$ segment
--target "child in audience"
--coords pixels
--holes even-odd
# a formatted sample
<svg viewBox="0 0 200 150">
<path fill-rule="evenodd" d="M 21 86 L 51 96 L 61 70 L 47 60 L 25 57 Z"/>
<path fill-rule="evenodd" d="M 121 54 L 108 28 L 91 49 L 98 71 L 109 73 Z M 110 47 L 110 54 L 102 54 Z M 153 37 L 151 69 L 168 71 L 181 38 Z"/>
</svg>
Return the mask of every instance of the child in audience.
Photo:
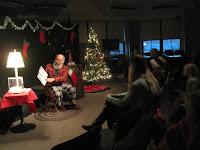
<svg viewBox="0 0 200 150">
<path fill-rule="evenodd" d="M 186 88 L 186 92 L 183 93 L 178 96 L 175 103 L 175 107 L 174 112 L 173 112 L 171 117 L 170 120 L 171 121 L 176 123 L 185 116 L 185 107 L 182 107 L 183 104 L 184 106 L 184 98 L 186 94 L 187 93 L 191 91 L 195 91 L 199 89 L 200 89 L 200 85 L 199 70 L 197 66 L 195 64 L 191 63 L 188 63 L 184 65 L 183 70 L 183 75 L 187 77 Z"/>
<path fill-rule="evenodd" d="M 188 77 L 188 79 L 186 85 L 186 92 L 194 91 L 198 89 L 199 89 L 200 85 L 199 72 L 199 70 L 197 66 L 195 66 L 197 65 L 193 63 L 189 63 L 185 65 L 184 66 L 183 71 L 183 75 Z"/>
</svg>

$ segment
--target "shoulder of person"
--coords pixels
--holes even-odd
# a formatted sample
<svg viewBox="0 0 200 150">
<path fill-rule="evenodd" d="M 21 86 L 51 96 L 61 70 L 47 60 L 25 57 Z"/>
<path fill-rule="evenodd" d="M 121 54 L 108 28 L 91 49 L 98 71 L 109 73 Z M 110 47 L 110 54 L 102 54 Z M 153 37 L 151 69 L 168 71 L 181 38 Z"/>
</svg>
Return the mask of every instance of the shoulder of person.
<svg viewBox="0 0 200 150">
<path fill-rule="evenodd" d="M 146 84 L 147 83 L 145 79 L 142 77 L 141 77 L 137 79 L 133 82 L 134 87 L 135 85 L 139 85 Z"/>
<path fill-rule="evenodd" d="M 195 82 L 199 82 L 199 79 L 195 77 L 192 77 L 188 78 L 187 84 L 188 83 Z"/>
<path fill-rule="evenodd" d="M 49 63 L 45 66 L 48 67 L 52 67 L 54 65 Z"/>
<path fill-rule="evenodd" d="M 150 61 L 150 64 L 154 65 L 154 67 L 159 68 L 160 66 L 158 62 L 157 63 L 156 59 L 152 58 Z"/>
<path fill-rule="evenodd" d="M 166 63 L 167 62 L 165 58 L 162 56 L 157 57 L 164 63 Z"/>
<path fill-rule="evenodd" d="M 66 66 L 68 65 L 63 65 L 63 68 L 67 70 L 68 70 L 70 69 Z"/>
</svg>

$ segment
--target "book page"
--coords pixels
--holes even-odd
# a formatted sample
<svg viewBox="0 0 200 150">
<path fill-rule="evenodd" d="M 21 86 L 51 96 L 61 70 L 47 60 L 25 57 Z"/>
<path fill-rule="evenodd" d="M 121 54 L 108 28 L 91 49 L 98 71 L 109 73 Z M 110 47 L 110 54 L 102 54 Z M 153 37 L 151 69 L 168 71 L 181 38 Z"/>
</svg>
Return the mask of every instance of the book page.
<svg viewBox="0 0 200 150">
<path fill-rule="evenodd" d="M 47 81 L 45 80 L 48 76 L 48 75 L 42 66 L 40 66 L 37 76 L 38 80 L 39 79 L 43 86 L 45 86 Z"/>
</svg>

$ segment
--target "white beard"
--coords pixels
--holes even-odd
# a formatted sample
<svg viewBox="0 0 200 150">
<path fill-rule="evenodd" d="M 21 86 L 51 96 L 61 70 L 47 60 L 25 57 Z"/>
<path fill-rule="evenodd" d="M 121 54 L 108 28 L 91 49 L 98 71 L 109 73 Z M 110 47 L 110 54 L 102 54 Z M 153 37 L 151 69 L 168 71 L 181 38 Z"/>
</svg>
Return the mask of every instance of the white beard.
<svg viewBox="0 0 200 150">
<path fill-rule="evenodd" d="M 63 64 L 58 65 L 58 66 L 54 64 L 56 63 L 53 63 L 53 67 L 56 69 L 61 69 L 63 66 Z"/>
</svg>

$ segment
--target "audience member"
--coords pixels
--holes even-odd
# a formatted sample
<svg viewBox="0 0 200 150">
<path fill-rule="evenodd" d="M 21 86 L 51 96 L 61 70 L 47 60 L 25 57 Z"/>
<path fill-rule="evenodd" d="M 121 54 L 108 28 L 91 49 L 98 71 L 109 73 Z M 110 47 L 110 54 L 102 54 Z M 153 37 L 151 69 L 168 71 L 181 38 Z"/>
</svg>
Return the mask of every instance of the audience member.
<svg viewBox="0 0 200 150">
<path fill-rule="evenodd" d="M 188 63 L 184 65 L 183 70 L 183 75 L 187 77 L 186 85 L 186 89 L 185 92 L 180 94 L 177 98 L 175 103 L 175 107 L 174 112 L 173 112 L 171 117 L 170 120 L 171 121 L 176 123 L 185 116 L 185 112 L 186 112 L 184 107 L 181 107 L 181 105 L 184 105 L 184 98 L 188 92 L 195 91 L 199 89 L 200 89 L 200 83 L 199 70 L 197 66 L 195 64 L 191 63 Z"/>
<path fill-rule="evenodd" d="M 185 101 L 186 115 L 178 124 L 175 124 L 169 127 L 161 143 L 159 144 L 158 149 L 159 150 L 167 149 L 168 150 L 173 150 L 177 149 L 186 150 L 191 150 L 198 149 L 200 145 L 200 140 L 199 136 L 200 132 L 200 105 L 199 101 L 200 97 L 200 90 L 196 91 L 189 92 L 184 100 Z"/>
<path fill-rule="evenodd" d="M 153 97 L 158 93 L 160 89 L 159 84 L 157 80 L 150 71 L 146 63 L 146 61 L 144 57 L 140 56 L 135 56 L 131 58 L 129 67 L 128 80 L 128 91 L 124 93 L 116 94 L 109 94 L 105 96 L 105 101 L 106 101 L 103 109 L 99 116 L 98 116 L 92 124 L 87 126 L 83 124 L 82 128 L 86 130 L 89 130 L 97 125 L 101 125 L 107 120 L 108 125 L 109 129 L 113 127 L 113 121 L 114 123 L 119 116 L 119 115 L 128 110 L 132 108 L 136 107 L 142 103 L 143 103 L 143 107 L 141 109 L 145 110 L 145 112 L 147 115 L 150 111 L 152 105 Z"/>
<path fill-rule="evenodd" d="M 123 139 L 123 140 L 115 142 L 113 148 L 113 150 L 130 150 L 134 149 L 141 150 L 145 150 L 151 139 L 153 139 L 155 144 L 157 145 L 157 150 L 194 150 L 199 148 L 200 146 L 200 136 L 199 138 L 200 130 L 200 105 L 199 101 L 200 97 L 200 90 L 196 91 L 189 92 L 184 100 L 185 101 L 186 115 L 179 123 L 171 125 L 166 131 L 164 126 L 161 121 L 153 116 L 148 116 L 141 121 L 134 127 L 133 127 L 128 136 Z"/>
<path fill-rule="evenodd" d="M 47 83 L 45 86 L 45 87 L 49 87 L 52 95 L 53 95 L 55 101 L 56 101 L 58 109 L 62 111 L 66 111 L 66 109 L 62 103 L 63 95 L 63 93 L 65 93 L 70 96 L 70 97 L 72 100 L 74 109 L 80 109 L 76 104 L 76 90 L 75 86 L 72 85 L 67 82 L 69 68 L 65 65 L 64 66 L 65 59 L 64 55 L 60 54 L 58 54 L 55 59 L 53 63 L 54 64 L 47 64 L 46 68 L 45 69 L 48 74 L 48 78 L 46 78 Z"/>
<path fill-rule="evenodd" d="M 193 63 L 189 63 L 185 65 L 184 66 L 183 71 L 183 75 L 188 77 L 188 79 L 186 85 L 186 92 L 194 91 L 198 89 L 199 89 L 200 85 L 200 80 L 199 71 L 198 67 L 194 64 Z"/>
<path fill-rule="evenodd" d="M 139 52 L 140 51 L 136 48 L 135 47 L 132 53 L 131 52 L 131 57 L 135 56 L 140 55 Z"/>
<path fill-rule="evenodd" d="M 166 79 L 166 65 L 167 61 L 161 56 L 159 54 L 158 50 L 155 48 L 153 48 L 150 53 L 151 58 L 150 61 L 150 69 L 159 82 L 160 86 L 162 86 Z"/>
</svg>

